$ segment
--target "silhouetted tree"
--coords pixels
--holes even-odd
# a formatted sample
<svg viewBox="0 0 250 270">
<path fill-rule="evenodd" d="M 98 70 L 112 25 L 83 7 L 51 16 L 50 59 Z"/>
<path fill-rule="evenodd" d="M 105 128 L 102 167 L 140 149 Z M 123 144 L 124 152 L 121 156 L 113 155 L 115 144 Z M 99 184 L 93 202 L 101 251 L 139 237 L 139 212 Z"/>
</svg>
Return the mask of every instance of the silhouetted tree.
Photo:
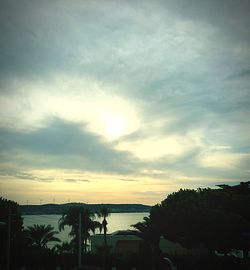
<svg viewBox="0 0 250 270">
<path fill-rule="evenodd" d="M 99 218 L 103 218 L 103 220 L 101 224 L 101 230 L 103 227 L 104 233 L 104 246 L 99 248 L 102 253 L 103 257 L 103 266 L 105 270 L 106 268 L 107 260 L 107 256 L 109 249 L 109 247 L 107 245 L 107 225 L 108 223 L 106 219 L 110 214 L 110 212 L 108 208 L 104 206 L 102 206 L 97 214 Z"/>
<path fill-rule="evenodd" d="M 58 234 L 58 232 L 53 229 L 55 228 L 50 225 L 38 225 L 34 224 L 33 226 L 30 226 L 25 230 L 31 246 L 35 246 L 41 248 L 48 248 L 48 243 L 53 242 L 60 242 L 61 240 L 54 235 Z"/>
<path fill-rule="evenodd" d="M 0 197 L 0 233 L 1 237 L 0 244 L 0 269 L 4 268 L 4 265 L 6 265 L 7 243 L 8 233 L 8 226 L 9 224 L 10 233 L 9 244 L 10 244 L 9 248 L 10 252 L 10 267 L 12 267 L 14 263 L 18 261 L 19 256 L 21 256 L 20 250 L 22 250 L 22 232 L 23 220 L 20 213 L 18 209 L 18 205 L 16 202 Z M 12 259 L 15 258 L 15 260 Z"/>
<path fill-rule="evenodd" d="M 160 260 L 162 252 L 161 252 L 159 244 L 160 244 L 160 238 L 162 233 L 162 229 L 161 214 L 162 210 L 160 206 L 158 205 L 157 205 L 152 208 L 151 207 L 151 212 L 149 217 L 144 217 L 142 222 L 139 222 L 133 225 L 132 226 L 137 229 L 138 232 L 137 235 L 146 241 L 150 244 L 152 253 L 153 261 L 153 266 L 154 264 L 157 268 L 157 264 Z"/>
<path fill-rule="evenodd" d="M 73 253 L 73 249 L 71 243 L 67 242 L 63 241 L 65 242 L 59 243 L 61 244 L 56 244 L 53 249 L 54 249 L 55 252 L 59 254 L 68 254 Z"/>
<path fill-rule="evenodd" d="M 106 219 L 110 214 L 110 212 L 108 208 L 104 206 L 102 206 L 99 211 L 98 213 L 98 217 L 101 218 L 103 218 L 102 225 L 102 227 L 104 231 L 104 243 L 106 247 L 107 245 L 107 235 L 106 237 L 107 231 L 107 225 L 108 223 Z"/>
<path fill-rule="evenodd" d="M 181 243 L 184 247 L 206 247 L 211 250 L 218 250 L 225 253 L 233 249 L 245 249 L 249 248 L 249 242 L 245 234 L 250 232 L 249 212 L 250 206 L 249 187 L 244 186 L 244 192 L 242 192 L 242 188 L 222 186 L 222 189 L 213 189 L 181 190 L 171 194 L 158 206 L 163 209 L 161 218 L 163 226 L 162 233 L 164 237 L 170 240 Z"/>
<path fill-rule="evenodd" d="M 64 230 L 65 225 L 71 226 L 71 230 L 69 234 L 72 238 L 72 239 L 71 243 L 75 251 L 77 249 L 79 233 L 79 212 L 81 216 L 81 221 L 82 227 L 81 227 L 83 246 L 83 250 L 85 254 L 87 251 L 87 241 L 90 235 L 90 231 L 94 234 L 96 229 L 100 229 L 101 225 L 98 221 L 93 220 L 95 217 L 95 215 L 87 209 L 80 207 L 71 207 L 63 214 L 59 221 L 59 231 Z"/>
<path fill-rule="evenodd" d="M 240 184 L 231 186 L 227 185 L 217 185 L 222 189 L 222 193 L 224 190 L 230 194 L 232 203 L 231 203 L 230 207 L 233 212 L 242 217 L 250 224 L 250 210 L 249 212 L 250 204 L 250 181 L 246 181 L 248 182 L 241 182 Z M 249 258 L 250 243 L 250 229 L 248 228 L 243 231 L 240 236 L 238 240 L 238 246 L 242 249 L 243 249 L 244 256 L 245 258 Z"/>
</svg>

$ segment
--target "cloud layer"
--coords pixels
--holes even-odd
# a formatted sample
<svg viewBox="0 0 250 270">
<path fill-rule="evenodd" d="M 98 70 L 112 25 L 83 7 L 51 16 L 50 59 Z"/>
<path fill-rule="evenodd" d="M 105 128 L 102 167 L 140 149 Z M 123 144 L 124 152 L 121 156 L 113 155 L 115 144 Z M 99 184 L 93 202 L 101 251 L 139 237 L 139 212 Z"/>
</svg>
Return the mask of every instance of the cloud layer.
<svg viewBox="0 0 250 270">
<path fill-rule="evenodd" d="M 97 1 L 1 1 L 0 16 L 1 35 L 0 40 L 0 128 L 1 170 L 0 183 L 2 195 L 24 202 L 24 186 L 29 188 L 29 182 L 49 188 L 60 181 L 69 187 L 72 194 L 80 190 L 91 200 L 91 191 L 107 202 L 132 200 L 136 202 L 153 203 L 159 202 L 168 193 L 182 187 L 214 186 L 218 183 L 235 182 L 249 180 L 250 151 L 250 50 L 249 46 L 250 12 L 249 1 L 199 1 L 195 0 L 161 1 L 105 1 L 101 4 Z M 52 192 L 58 192 L 61 201 L 67 195 L 55 187 Z M 10 182 L 17 181 L 17 188 L 12 190 Z M 41 191 L 41 197 L 48 198 L 45 191 Z M 108 192 L 103 195 L 105 184 Z M 93 196 L 92 201 L 101 201 Z"/>
</svg>

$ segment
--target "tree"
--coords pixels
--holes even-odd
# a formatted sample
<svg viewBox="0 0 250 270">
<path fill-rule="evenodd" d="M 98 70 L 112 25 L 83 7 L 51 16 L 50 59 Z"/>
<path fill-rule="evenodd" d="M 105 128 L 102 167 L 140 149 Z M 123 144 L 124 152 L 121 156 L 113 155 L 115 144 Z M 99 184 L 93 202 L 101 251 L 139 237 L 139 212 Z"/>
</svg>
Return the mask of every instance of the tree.
<svg viewBox="0 0 250 270">
<path fill-rule="evenodd" d="M 107 225 L 108 223 L 106 219 L 110 214 L 110 212 L 108 208 L 104 206 L 102 206 L 99 211 L 98 216 L 99 218 L 103 218 L 102 225 L 102 227 L 104 231 L 104 245 L 107 246 L 107 235 L 106 237 L 107 231 Z"/>
<path fill-rule="evenodd" d="M 31 246 L 35 246 L 41 248 L 48 248 L 48 243 L 53 242 L 60 242 L 61 240 L 54 235 L 58 234 L 58 232 L 53 229 L 55 228 L 50 225 L 38 225 L 34 224 L 33 226 L 30 226 L 25 230 Z"/>
<path fill-rule="evenodd" d="M 242 193 L 242 189 L 235 188 L 209 189 L 187 190 L 180 190 L 169 195 L 160 205 L 162 209 L 162 234 L 168 239 L 180 243 L 187 248 L 194 247 L 207 247 L 210 251 L 217 250 L 226 253 L 232 249 L 245 249 L 250 246 L 248 241 L 244 234 L 250 232 L 249 207 L 250 209 L 249 191 Z"/>
<path fill-rule="evenodd" d="M 59 254 L 68 254 L 73 253 L 72 245 L 68 242 L 64 242 L 66 241 L 63 242 L 59 244 L 56 244 L 54 247 L 55 252 Z"/>
<path fill-rule="evenodd" d="M 66 226 L 71 226 L 71 230 L 69 234 L 72 238 L 71 243 L 75 252 L 77 249 L 78 242 L 79 236 L 79 212 L 81 216 L 81 220 L 82 228 L 81 226 L 82 238 L 82 245 L 84 253 L 88 252 L 87 251 L 87 241 L 90 235 L 90 231 L 94 234 L 96 229 L 100 229 L 101 225 L 100 223 L 92 219 L 96 218 L 95 217 L 94 214 L 87 209 L 86 209 L 82 207 L 71 207 L 64 213 L 63 214 L 59 221 L 59 231 L 64 230 L 65 225 Z"/>
<path fill-rule="evenodd" d="M 106 269 L 107 259 L 108 250 L 107 241 L 107 225 L 108 223 L 106 219 L 110 214 L 110 212 L 108 208 L 104 206 L 102 206 L 97 214 L 99 218 L 103 218 L 103 220 L 101 224 L 101 230 L 103 227 L 104 233 L 104 246 L 99 249 L 103 252 L 103 265 L 104 269 Z"/>
<path fill-rule="evenodd" d="M 231 203 L 230 207 L 234 213 L 236 213 L 243 218 L 249 225 L 250 223 L 250 210 L 249 212 L 250 204 L 250 181 L 246 181 L 248 182 L 240 182 L 240 184 L 232 186 L 226 185 L 217 185 L 222 189 L 221 192 L 225 192 L 229 193 L 232 199 L 232 203 Z M 243 251 L 244 255 L 245 258 L 249 258 L 250 242 L 250 230 L 248 225 L 248 227 L 242 231 L 237 243 L 239 248 L 240 247 Z"/>
<path fill-rule="evenodd" d="M 152 262 L 155 267 L 157 267 L 157 265 L 160 261 L 160 260 L 162 253 L 159 245 L 160 243 L 160 239 L 162 230 L 161 219 L 161 214 L 162 208 L 157 205 L 150 209 L 152 210 L 151 211 L 149 217 L 144 217 L 142 222 L 139 222 L 131 226 L 135 228 L 136 228 L 138 232 L 137 233 L 138 236 L 143 239 L 150 244 L 151 248 L 152 256 Z"/>
<path fill-rule="evenodd" d="M 0 252 L 0 269 L 5 268 L 4 265 L 6 265 L 7 243 L 7 239 L 9 244 L 9 257 L 10 267 L 15 267 L 11 264 L 17 263 L 19 256 L 21 256 L 20 252 L 22 243 L 22 232 L 23 220 L 20 213 L 18 209 L 18 205 L 16 202 L 0 197 L 0 233 L 1 237 Z M 12 260 L 13 257 L 16 260 Z"/>
</svg>

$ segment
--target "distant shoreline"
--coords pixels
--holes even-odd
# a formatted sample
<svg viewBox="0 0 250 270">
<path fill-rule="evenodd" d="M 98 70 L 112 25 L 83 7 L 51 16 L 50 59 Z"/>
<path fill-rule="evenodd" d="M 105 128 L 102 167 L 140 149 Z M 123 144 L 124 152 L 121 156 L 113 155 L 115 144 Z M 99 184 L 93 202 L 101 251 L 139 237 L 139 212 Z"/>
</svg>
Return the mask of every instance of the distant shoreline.
<svg viewBox="0 0 250 270">
<path fill-rule="evenodd" d="M 135 213 L 150 212 L 151 206 L 147 205 L 139 204 L 96 204 L 74 203 L 68 203 L 66 204 L 55 204 L 33 205 L 20 205 L 19 207 L 19 211 L 20 211 L 22 215 L 60 215 L 64 213 L 68 209 L 72 207 L 83 207 L 90 210 L 92 212 L 97 213 L 102 206 L 106 206 L 110 211 L 112 213 Z"/>
<path fill-rule="evenodd" d="M 25 216 L 40 215 L 60 215 L 63 213 L 21 213 L 21 216 Z M 134 214 L 139 213 L 150 213 L 150 211 L 144 211 L 136 212 L 132 212 L 128 211 L 130 212 L 111 212 L 111 214 L 113 213 L 117 214 L 128 213 L 132 214 L 130 213 L 136 213 Z"/>
</svg>

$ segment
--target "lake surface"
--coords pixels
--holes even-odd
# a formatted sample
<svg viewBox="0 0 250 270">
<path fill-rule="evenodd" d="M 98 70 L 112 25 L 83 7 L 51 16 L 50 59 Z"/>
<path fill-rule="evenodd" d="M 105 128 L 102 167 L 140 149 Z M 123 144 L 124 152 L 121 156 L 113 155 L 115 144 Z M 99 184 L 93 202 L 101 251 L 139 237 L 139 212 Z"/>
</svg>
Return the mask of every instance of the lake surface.
<svg viewBox="0 0 250 270">
<path fill-rule="evenodd" d="M 111 233 L 115 231 L 120 230 L 133 229 L 131 225 L 136 223 L 142 221 L 144 217 L 149 215 L 149 213 L 112 213 L 107 219 L 108 223 L 107 228 L 108 226 L 108 233 Z M 23 219 L 24 227 L 27 228 L 28 226 L 32 226 L 35 224 L 41 225 L 43 224 L 47 225 L 51 225 L 56 229 L 54 230 L 58 230 L 58 222 L 61 217 L 61 215 L 23 215 Z M 58 237 L 63 241 L 67 241 L 71 239 L 68 236 L 69 230 L 70 232 L 70 227 L 66 226 L 64 231 L 59 232 Z M 101 219 L 96 218 L 96 220 L 101 221 Z M 100 232 L 95 232 L 98 233 Z"/>
</svg>

